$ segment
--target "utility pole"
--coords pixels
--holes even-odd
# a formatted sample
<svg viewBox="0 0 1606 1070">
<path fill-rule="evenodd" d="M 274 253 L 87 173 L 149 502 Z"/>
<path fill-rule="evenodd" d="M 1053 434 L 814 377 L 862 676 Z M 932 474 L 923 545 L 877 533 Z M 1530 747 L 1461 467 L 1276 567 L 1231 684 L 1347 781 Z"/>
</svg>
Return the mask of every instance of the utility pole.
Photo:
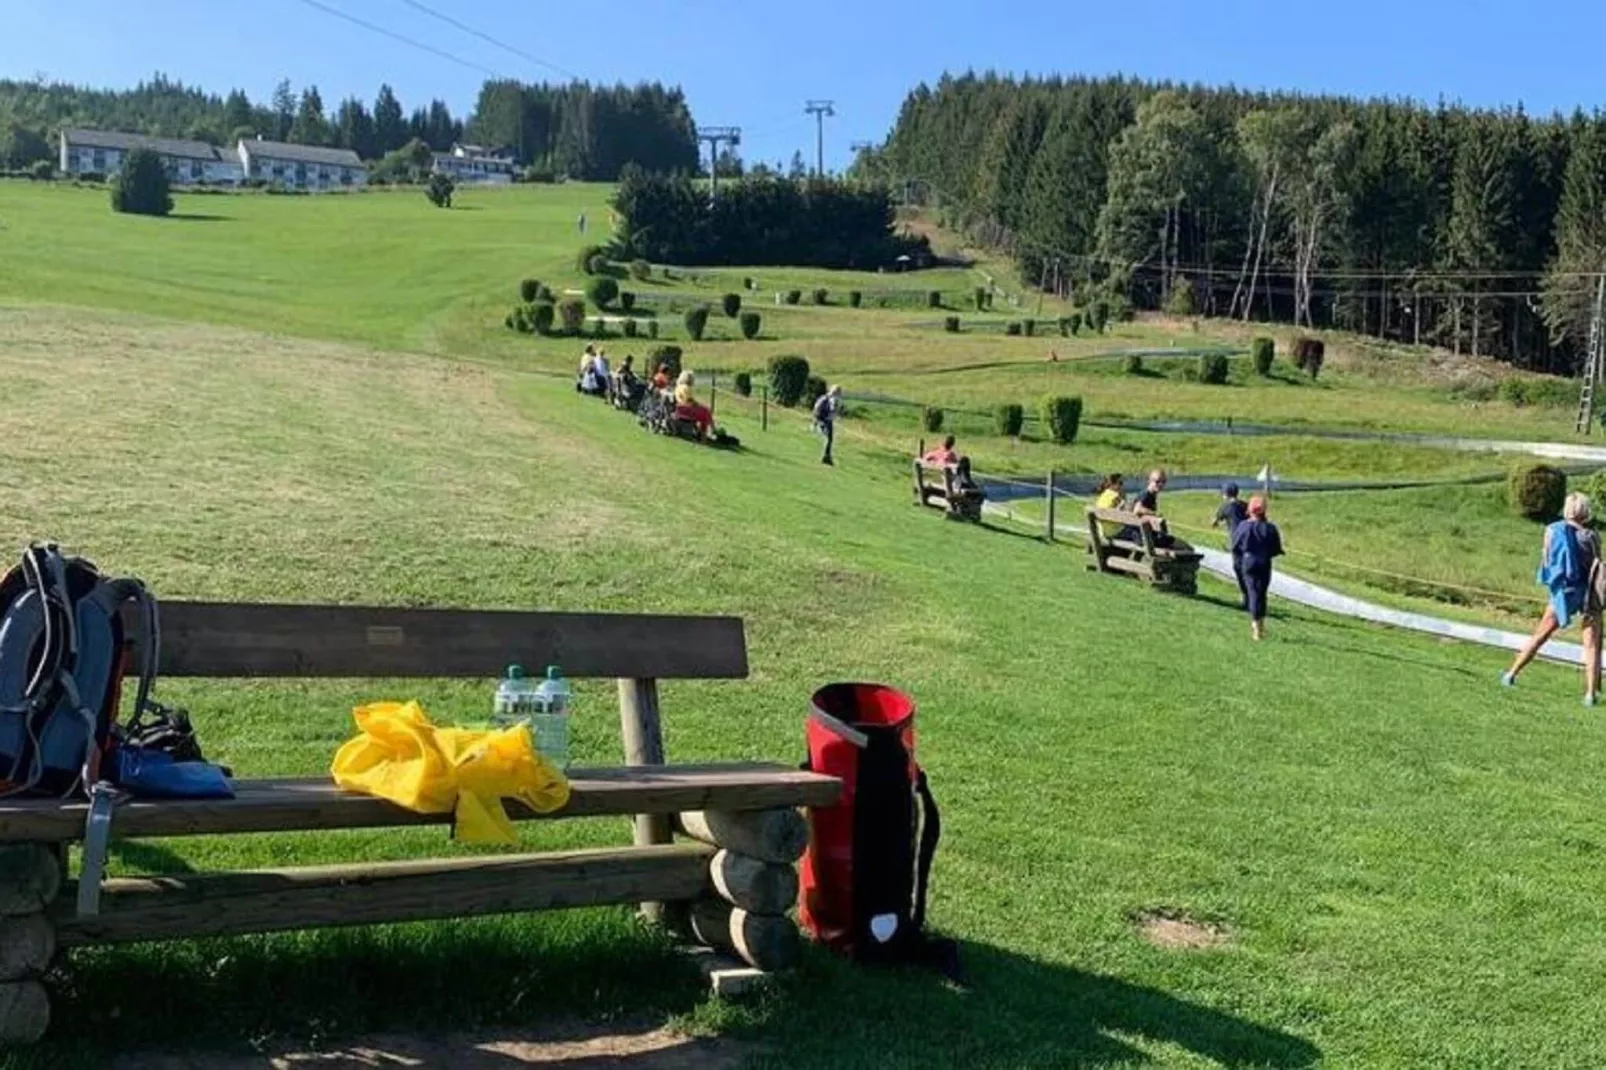
<svg viewBox="0 0 1606 1070">
<path fill-rule="evenodd" d="M 741 127 L 723 126 L 718 127 L 708 126 L 701 126 L 696 128 L 696 136 L 699 143 L 708 142 L 710 150 L 711 201 L 717 200 L 718 165 L 719 161 L 719 144 L 724 143 L 733 148 L 740 144 L 741 136 Z"/>
<path fill-rule="evenodd" d="M 1576 429 L 1577 433 L 1588 434 L 1592 433 L 1594 418 L 1594 394 L 1602 379 L 1603 349 L 1606 313 L 1606 273 L 1597 278 L 1597 285 L 1590 325 Z"/>
<path fill-rule="evenodd" d="M 824 173 L 823 162 L 823 119 L 828 116 L 834 117 L 834 102 L 830 100 L 821 100 L 811 99 L 806 102 L 805 113 L 813 115 L 816 119 L 817 127 L 817 152 L 816 175 L 823 177 Z"/>
<path fill-rule="evenodd" d="M 869 141 L 859 140 L 850 142 L 850 150 L 854 156 L 854 162 L 856 163 L 862 154 L 874 148 L 874 143 Z"/>
</svg>

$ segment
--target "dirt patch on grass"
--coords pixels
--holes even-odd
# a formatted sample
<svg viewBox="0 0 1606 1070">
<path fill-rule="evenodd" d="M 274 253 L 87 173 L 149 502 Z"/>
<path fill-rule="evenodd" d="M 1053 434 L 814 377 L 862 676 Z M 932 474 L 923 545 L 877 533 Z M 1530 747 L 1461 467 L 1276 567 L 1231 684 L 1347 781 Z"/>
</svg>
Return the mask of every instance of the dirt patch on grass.
<svg viewBox="0 0 1606 1070">
<path fill-rule="evenodd" d="M 1169 950 L 1198 950 L 1219 948 L 1231 944 L 1231 934 L 1225 926 L 1192 918 L 1184 912 L 1161 908 L 1152 908 L 1134 913 L 1131 919 L 1140 936 L 1152 945 Z"/>
<path fill-rule="evenodd" d="M 724 1039 L 692 1038 L 663 1028 L 625 1027 L 617 1023 L 601 1026 L 574 1024 L 535 1029 L 487 1031 L 431 1037 L 383 1033 L 324 1050 L 285 1049 L 244 1056 L 213 1054 L 143 1054 L 122 1056 L 110 1064 L 110 1070 L 368 1070 L 405 1067 L 421 1070 L 505 1070 L 527 1066 L 570 1066 L 596 1070 L 615 1068 L 634 1070 L 722 1070 L 738 1066 L 751 1050 L 750 1045 Z"/>
</svg>

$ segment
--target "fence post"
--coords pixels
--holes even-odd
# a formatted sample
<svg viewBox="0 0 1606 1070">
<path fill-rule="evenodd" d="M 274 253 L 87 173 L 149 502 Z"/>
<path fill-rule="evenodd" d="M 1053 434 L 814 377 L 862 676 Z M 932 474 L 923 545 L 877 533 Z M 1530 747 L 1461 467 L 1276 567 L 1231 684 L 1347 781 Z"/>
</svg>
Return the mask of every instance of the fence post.
<svg viewBox="0 0 1606 1070">
<path fill-rule="evenodd" d="M 768 431 L 768 391 L 767 385 L 762 388 L 761 399 L 761 430 Z"/>
<path fill-rule="evenodd" d="M 717 372 L 710 372 L 710 401 L 709 406 L 710 418 L 712 419 L 716 411 L 717 399 Z"/>
<path fill-rule="evenodd" d="M 1045 483 L 1046 507 L 1046 538 L 1049 543 L 1055 542 L 1055 496 L 1054 473 L 1051 468 L 1047 475 Z"/>
</svg>

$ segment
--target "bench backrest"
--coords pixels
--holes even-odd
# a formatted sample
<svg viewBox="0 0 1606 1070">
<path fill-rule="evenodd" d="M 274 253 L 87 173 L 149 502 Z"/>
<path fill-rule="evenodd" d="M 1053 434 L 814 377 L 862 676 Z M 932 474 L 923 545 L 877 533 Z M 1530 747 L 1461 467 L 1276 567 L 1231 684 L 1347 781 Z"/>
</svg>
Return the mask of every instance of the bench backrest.
<svg viewBox="0 0 1606 1070">
<path fill-rule="evenodd" d="M 163 601 L 161 605 L 160 674 L 178 677 L 368 677 L 499 678 L 509 663 L 522 664 L 534 675 L 551 663 L 560 666 L 566 676 L 647 680 L 741 678 L 748 672 L 744 630 L 740 618 L 643 615 Z"/>
<path fill-rule="evenodd" d="M 1142 520 L 1137 514 L 1122 510 L 1104 509 L 1089 507 L 1086 512 L 1090 518 L 1135 527 L 1140 525 Z"/>
</svg>

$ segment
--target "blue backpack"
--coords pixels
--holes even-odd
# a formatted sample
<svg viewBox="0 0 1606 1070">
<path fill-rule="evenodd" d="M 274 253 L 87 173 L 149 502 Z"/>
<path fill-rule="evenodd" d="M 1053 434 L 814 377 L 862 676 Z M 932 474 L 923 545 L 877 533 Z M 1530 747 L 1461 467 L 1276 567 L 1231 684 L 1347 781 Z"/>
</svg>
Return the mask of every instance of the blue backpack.
<svg viewBox="0 0 1606 1070">
<path fill-rule="evenodd" d="M 156 603 L 139 580 L 104 577 L 88 560 L 64 555 L 55 544 L 34 544 L 0 581 L 0 796 L 26 794 L 64 797 L 87 792 L 101 777 L 100 762 L 113 736 L 131 640 L 138 653 L 138 691 L 131 728 L 147 710 L 158 709 L 149 697 L 159 651 Z"/>
</svg>

